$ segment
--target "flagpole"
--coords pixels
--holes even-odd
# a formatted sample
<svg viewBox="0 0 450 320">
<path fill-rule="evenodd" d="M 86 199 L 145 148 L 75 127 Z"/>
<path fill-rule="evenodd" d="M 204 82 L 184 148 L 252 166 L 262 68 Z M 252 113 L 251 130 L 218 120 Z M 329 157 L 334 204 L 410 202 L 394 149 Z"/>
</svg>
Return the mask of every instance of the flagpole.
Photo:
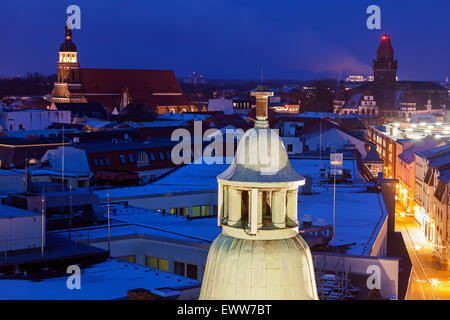
<svg viewBox="0 0 450 320">
<path fill-rule="evenodd" d="M 45 224 L 45 208 L 44 191 L 44 187 L 43 185 L 43 189 L 41 201 L 41 255 L 42 259 L 44 255 L 44 242 Z"/>
<path fill-rule="evenodd" d="M 111 247 L 110 229 L 110 208 L 109 191 L 109 187 L 108 185 L 107 194 L 107 211 L 108 229 L 108 247 L 109 255 L 111 255 L 110 251 Z"/>
</svg>

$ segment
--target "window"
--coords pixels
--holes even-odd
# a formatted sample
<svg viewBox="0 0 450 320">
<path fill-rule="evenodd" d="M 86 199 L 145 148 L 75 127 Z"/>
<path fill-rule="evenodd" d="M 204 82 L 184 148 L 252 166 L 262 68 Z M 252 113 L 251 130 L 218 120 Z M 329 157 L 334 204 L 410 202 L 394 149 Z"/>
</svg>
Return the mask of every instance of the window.
<svg viewBox="0 0 450 320">
<path fill-rule="evenodd" d="M 119 155 L 119 156 L 122 164 L 126 164 L 126 160 L 124 155 L 122 154 Z"/>
<path fill-rule="evenodd" d="M 166 259 L 160 259 L 162 258 L 158 259 L 158 269 L 164 271 L 168 272 L 169 271 L 168 264 L 168 260 Z"/>
<path fill-rule="evenodd" d="M 167 159 L 171 159 L 170 151 L 165 151 L 166 157 Z"/>
<path fill-rule="evenodd" d="M 153 268 L 168 272 L 169 271 L 168 264 L 168 260 L 166 259 L 159 258 L 150 256 L 146 256 L 146 265 L 152 268 Z"/>
<path fill-rule="evenodd" d="M 98 159 L 99 163 L 100 166 L 104 166 L 104 163 L 103 158 L 100 158 Z"/>
<path fill-rule="evenodd" d="M 153 162 L 155 160 L 155 156 L 153 152 L 149 152 L 150 158 Z"/>
<path fill-rule="evenodd" d="M 139 151 L 137 155 L 137 166 L 140 167 L 148 166 L 149 164 L 149 159 L 147 153 Z"/>
<path fill-rule="evenodd" d="M 159 156 L 160 160 L 164 160 L 164 154 L 161 150 L 159 153 Z"/>
<path fill-rule="evenodd" d="M 180 208 L 171 208 L 170 210 L 170 214 L 173 214 L 183 216 L 188 216 L 189 210 L 189 208 L 187 207 L 184 207 Z"/>
<path fill-rule="evenodd" d="M 149 256 L 146 256 L 146 265 L 152 268 L 153 268 L 157 269 L 158 267 L 158 263 L 157 258 Z"/>
<path fill-rule="evenodd" d="M 22 130 L 23 129 L 23 125 L 21 124 L 19 124 L 19 130 Z"/>
<path fill-rule="evenodd" d="M 121 256 L 116 258 L 119 260 L 126 261 L 131 263 L 135 263 L 136 261 L 136 256 L 134 255 L 131 255 L 127 256 Z"/>
<path fill-rule="evenodd" d="M 196 217 L 200 216 L 201 206 L 193 206 L 192 209 L 192 217 Z"/>
<path fill-rule="evenodd" d="M 108 157 L 105 157 L 104 159 L 106 166 L 110 166 L 110 162 Z"/>
<path fill-rule="evenodd" d="M 180 262 L 175 261 L 174 264 L 174 273 L 178 275 L 184 276 L 185 274 L 185 264 Z"/>
<path fill-rule="evenodd" d="M 179 262 L 175 261 L 174 264 L 174 273 L 178 275 L 184 276 L 193 279 L 197 279 L 198 268 L 197 265 Z"/>
<path fill-rule="evenodd" d="M 130 163 L 134 163 L 134 159 L 133 154 L 128 154 L 128 158 Z"/>
<path fill-rule="evenodd" d="M 197 279 L 197 265 L 187 264 L 187 277 L 193 279 Z"/>
<path fill-rule="evenodd" d="M 293 152 L 293 145 L 292 144 L 288 144 L 287 147 L 288 151 L 287 149 L 288 152 Z"/>
<path fill-rule="evenodd" d="M 94 166 L 98 167 L 96 166 L 98 166 L 98 162 L 97 158 L 93 158 L 93 162 Z"/>
<path fill-rule="evenodd" d="M 204 205 L 202 206 L 193 206 L 192 209 L 192 217 L 207 216 L 211 215 L 210 214 L 210 206 L 208 205 Z"/>
</svg>

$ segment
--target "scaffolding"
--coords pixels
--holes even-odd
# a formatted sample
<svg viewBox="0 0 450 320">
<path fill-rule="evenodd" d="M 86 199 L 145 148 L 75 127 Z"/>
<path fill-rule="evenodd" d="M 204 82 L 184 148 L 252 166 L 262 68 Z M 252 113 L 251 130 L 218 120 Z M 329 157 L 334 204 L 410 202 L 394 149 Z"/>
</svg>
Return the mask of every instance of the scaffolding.
<svg viewBox="0 0 450 320">
<path fill-rule="evenodd" d="M 314 256 L 314 262 L 316 281 L 319 299 L 322 300 L 354 300 L 359 293 L 359 289 L 353 286 L 350 278 L 351 268 L 350 266 L 346 268 L 344 262 L 344 257 L 338 259 L 337 263 L 333 264 L 327 264 L 326 257 L 324 256 Z"/>
</svg>

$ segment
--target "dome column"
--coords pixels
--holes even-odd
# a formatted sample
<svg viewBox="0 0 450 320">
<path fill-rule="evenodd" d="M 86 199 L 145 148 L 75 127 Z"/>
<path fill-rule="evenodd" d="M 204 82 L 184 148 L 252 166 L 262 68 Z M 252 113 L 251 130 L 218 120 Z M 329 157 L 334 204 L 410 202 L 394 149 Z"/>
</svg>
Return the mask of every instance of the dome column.
<svg viewBox="0 0 450 320">
<path fill-rule="evenodd" d="M 298 192 L 297 188 L 292 190 L 288 190 L 287 193 L 287 223 L 289 227 L 293 227 L 298 226 L 298 215 L 297 210 L 298 196 Z"/>
<path fill-rule="evenodd" d="M 279 191 L 274 191 L 272 195 L 272 203 L 273 207 L 272 212 L 272 223 L 274 227 L 279 228 L 285 228 L 286 226 L 286 192 L 285 190 L 281 190 Z"/>
<path fill-rule="evenodd" d="M 217 213 L 217 217 L 218 221 L 217 221 L 219 228 L 222 224 L 222 222 L 224 215 L 224 203 L 223 199 L 224 191 L 223 185 L 219 182 L 218 183 L 218 204 L 217 208 L 218 212 Z"/>
<path fill-rule="evenodd" d="M 231 188 L 229 190 L 229 200 L 230 206 L 228 224 L 230 226 L 237 226 L 238 224 L 241 220 L 241 216 L 242 196 L 242 191 Z"/>
<path fill-rule="evenodd" d="M 248 226 L 250 230 L 249 234 L 256 235 L 258 230 L 262 228 L 262 192 L 255 188 L 249 192 L 249 222 Z"/>
</svg>

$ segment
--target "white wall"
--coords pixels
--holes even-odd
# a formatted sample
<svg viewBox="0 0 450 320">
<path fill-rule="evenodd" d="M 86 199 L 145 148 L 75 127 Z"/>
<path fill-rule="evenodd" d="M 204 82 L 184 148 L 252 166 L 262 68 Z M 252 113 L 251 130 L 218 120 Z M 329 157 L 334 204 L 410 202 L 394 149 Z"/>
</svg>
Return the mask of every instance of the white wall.
<svg viewBox="0 0 450 320">
<path fill-rule="evenodd" d="M 155 210 L 163 209 L 169 213 L 171 208 L 178 208 L 205 205 L 211 205 L 209 206 L 217 205 L 217 192 L 213 190 L 205 192 L 179 193 L 171 194 L 149 195 L 148 196 L 136 197 L 110 198 L 110 201 L 117 201 L 126 200 L 130 206 Z M 212 206 L 209 211 L 212 213 Z"/>
<path fill-rule="evenodd" d="M 30 216 L 10 218 L 0 218 L 0 251 L 5 251 L 5 246 L 8 251 L 20 250 L 32 248 L 41 248 L 41 229 L 42 227 L 40 214 L 35 216 Z M 45 238 L 44 240 L 44 246 L 45 244 Z"/>
<path fill-rule="evenodd" d="M 303 144 L 298 137 L 281 137 L 281 138 L 283 142 L 287 153 L 290 154 L 299 154 L 303 152 Z M 289 149 L 288 145 L 292 145 L 292 151 L 289 151 Z"/>
<path fill-rule="evenodd" d="M 43 130 L 45 129 L 54 122 L 71 124 L 71 111 L 41 110 L 21 110 L 17 111 L 4 112 L 0 113 L 0 120 L 5 130 L 9 131 L 24 130 Z M 20 124 L 23 127 L 20 130 Z"/>
<path fill-rule="evenodd" d="M 324 269 L 334 270 L 335 266 L 341 266 L 342 271 L 345 270 L 351 270 L 351 272 L 356 274 L 365 275 L 369 278 L 374 271 L 368 272 L 368 268 L 371 266 L 379 267 L 380 273 L 380 292 L 383 298 L 390 298 L 394 295 L 398 300 L 398 284 L 399 262 L 398 258 L 376 257 L 368 257 L 348 256 L 320 253 L 316 253 L 313 255 L 314 259 L 314 264 L 320 266 Z"/>
<path fill-rule="evenodd" d="M 233 103 L 231 99 L 228 99 L 221 98 L 217 99 L 210 99 L 208 103 L 208 111 L 223 111 L 225 115 L 226 114 L 233 114 Z"/>
<path fill-rule="evenodd" d="M 197 265 L 197 280 L 202 280 L 209 249 L 209 244 L 189 244 L 188 242 L 171 239 L 164 239 L 158 240 L 158 238 L 144 235 L 135 236 L 128 239 L 120 238 L 112 238 L 111 245 L 111 257 L 119 257 L 132 255 L 136 255 L 136 263 L 142 265 L 146 265 L 146 256 L 150 256 L 169 260 L 169 272 L 174 273 L 174 261 L 179 262 Z M 90 245 L 107 250 L 108 246 L 106 241 L 101 241 L 97 242 L 91 242 Z"/>
<path fill-rule="evenodd" d="M 0 176 L 0 192 L 24 192 L 25 190 L 24 174 L 16 173 L 11 172 L 10 174 L 5 173 L 1 173 Z"/>
</svg>

